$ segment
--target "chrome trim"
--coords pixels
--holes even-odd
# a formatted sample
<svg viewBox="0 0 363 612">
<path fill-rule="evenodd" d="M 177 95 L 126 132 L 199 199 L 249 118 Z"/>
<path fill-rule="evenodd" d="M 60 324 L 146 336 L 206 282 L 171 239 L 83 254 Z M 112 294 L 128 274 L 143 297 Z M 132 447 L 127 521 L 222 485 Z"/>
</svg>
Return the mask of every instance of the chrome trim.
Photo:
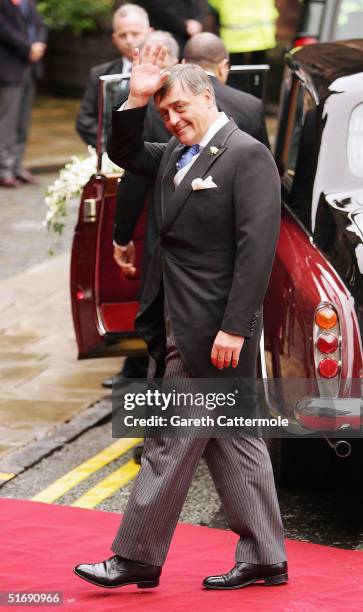
<svg viewBox="0 0 363 612">
<path fill-rule="evenodd" d="M 92 223 L 96 222 L 97 212 L 97 200 L 93 198 L 83 199 L 83 222 L 86 223 Z"/>
</svg>

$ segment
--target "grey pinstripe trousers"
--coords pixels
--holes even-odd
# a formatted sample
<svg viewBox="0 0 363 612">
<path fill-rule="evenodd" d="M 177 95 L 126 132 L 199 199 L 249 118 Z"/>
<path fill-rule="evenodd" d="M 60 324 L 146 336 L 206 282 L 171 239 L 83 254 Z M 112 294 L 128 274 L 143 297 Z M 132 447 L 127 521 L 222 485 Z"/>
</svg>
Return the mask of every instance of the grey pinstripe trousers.
<svg viewBox="0 0 363 612">
<path fill-rule="evenodd" d="M 236 560 L 257 564 L 270 564 L 279 563 L 286 560 L 282 523 L 269 455 L 264 440 L 251 436 L 230 439 L 218 438 L 146 438 L 142 458 L 140 471 L 133 486 L 123 519 L 111 548 L 116 554 L 129 559 L 157 566 L 163 565 L 188 491 L 199 461 L 203 453 L 220 498 L 230 529 L 239 535 L 236 551 Z M 167 320 L 167 350 L 165 378 L 187 379 L 191 377 L 177 349 L 173 334 Z"/>
</svg>

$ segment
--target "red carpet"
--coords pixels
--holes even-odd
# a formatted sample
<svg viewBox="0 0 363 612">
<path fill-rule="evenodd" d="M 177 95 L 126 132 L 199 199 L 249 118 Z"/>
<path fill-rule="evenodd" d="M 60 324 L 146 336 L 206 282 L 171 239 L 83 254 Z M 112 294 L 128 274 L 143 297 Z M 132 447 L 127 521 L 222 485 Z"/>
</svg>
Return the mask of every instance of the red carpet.
<svg viewBox="0 0 363 612">
<path fill-rule="evenodd" d="M 0 499 L 0 591 L 64 591 L 64 606 L 44 606 L 35 609 L 83 610 L 101 612 L 125 610 L 149 612 L 177 612 L 186 609 L 190 612 L 248 611 L 259 612 L 294 612 L 363 610 L 363 553 L 356 551 L 348 551 L 294 541 L 287 541 L 290 583 L 277 587 L 252 586 L 238 591 L 206 591 L 200 587 L 203 576 L 228 570 L 232 566 L 236 536 L 230 532 L 183 524 L 178 526 L 159 588 L 139 591 L 134 585 L 113 590 L 104 590 L 82 581 L 73 574 L 72 568 L 76 563 L 99 561 L 111 555 L 109 548 L 120 519 L 116 514 L 18 500 Z M 27 610 L 36 608 L 28 605 Z"/>
</svg>

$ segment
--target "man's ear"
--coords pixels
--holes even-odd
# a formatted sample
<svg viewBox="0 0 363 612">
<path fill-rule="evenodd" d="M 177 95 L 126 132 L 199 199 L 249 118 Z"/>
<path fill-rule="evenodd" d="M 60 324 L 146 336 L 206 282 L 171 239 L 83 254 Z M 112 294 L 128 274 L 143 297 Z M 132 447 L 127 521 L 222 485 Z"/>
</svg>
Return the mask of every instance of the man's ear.
<svg viewBox="0 0 363 612">
<path fill-rule="evenodd" d="M 213 94 L 210 88 L 206 88 L 204 91 L 204 93 L 207 103 L 208 107 L 214 106 L 215 105 L 214 98 Z"/>
<path fill-rule="evenodd" d="M 218 79 L 222 84 L 226 83 L 228 79 L 229 69 L 229 60 L 227 59 L 222 59 L 216 66 L 216 75 Z"/>
</svg>

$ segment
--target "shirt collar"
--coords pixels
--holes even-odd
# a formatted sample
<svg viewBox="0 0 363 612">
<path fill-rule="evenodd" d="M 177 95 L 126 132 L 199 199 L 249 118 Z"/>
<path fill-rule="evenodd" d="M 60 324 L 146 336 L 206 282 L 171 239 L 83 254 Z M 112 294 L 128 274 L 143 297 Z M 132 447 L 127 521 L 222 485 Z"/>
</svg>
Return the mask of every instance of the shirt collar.
<svg viewBox="0 0 363 612">
<path fill-rule="evenodd" d="M 132 62 L 126 58 L 124 55 L 123 58 L 123 64 L 122 71 L 125 73 L 130 72 L 132 67 Z"/>
<path fill-rule="evenodd" d="M 201 148 L 204 148 L 208 143 L 223 126 L 228 123 L 229 119 L 224 112 L 220 112 L 218 117 L 209 127 L 207 131 L 198 144 L 199 144 Z"/>
</svg>

